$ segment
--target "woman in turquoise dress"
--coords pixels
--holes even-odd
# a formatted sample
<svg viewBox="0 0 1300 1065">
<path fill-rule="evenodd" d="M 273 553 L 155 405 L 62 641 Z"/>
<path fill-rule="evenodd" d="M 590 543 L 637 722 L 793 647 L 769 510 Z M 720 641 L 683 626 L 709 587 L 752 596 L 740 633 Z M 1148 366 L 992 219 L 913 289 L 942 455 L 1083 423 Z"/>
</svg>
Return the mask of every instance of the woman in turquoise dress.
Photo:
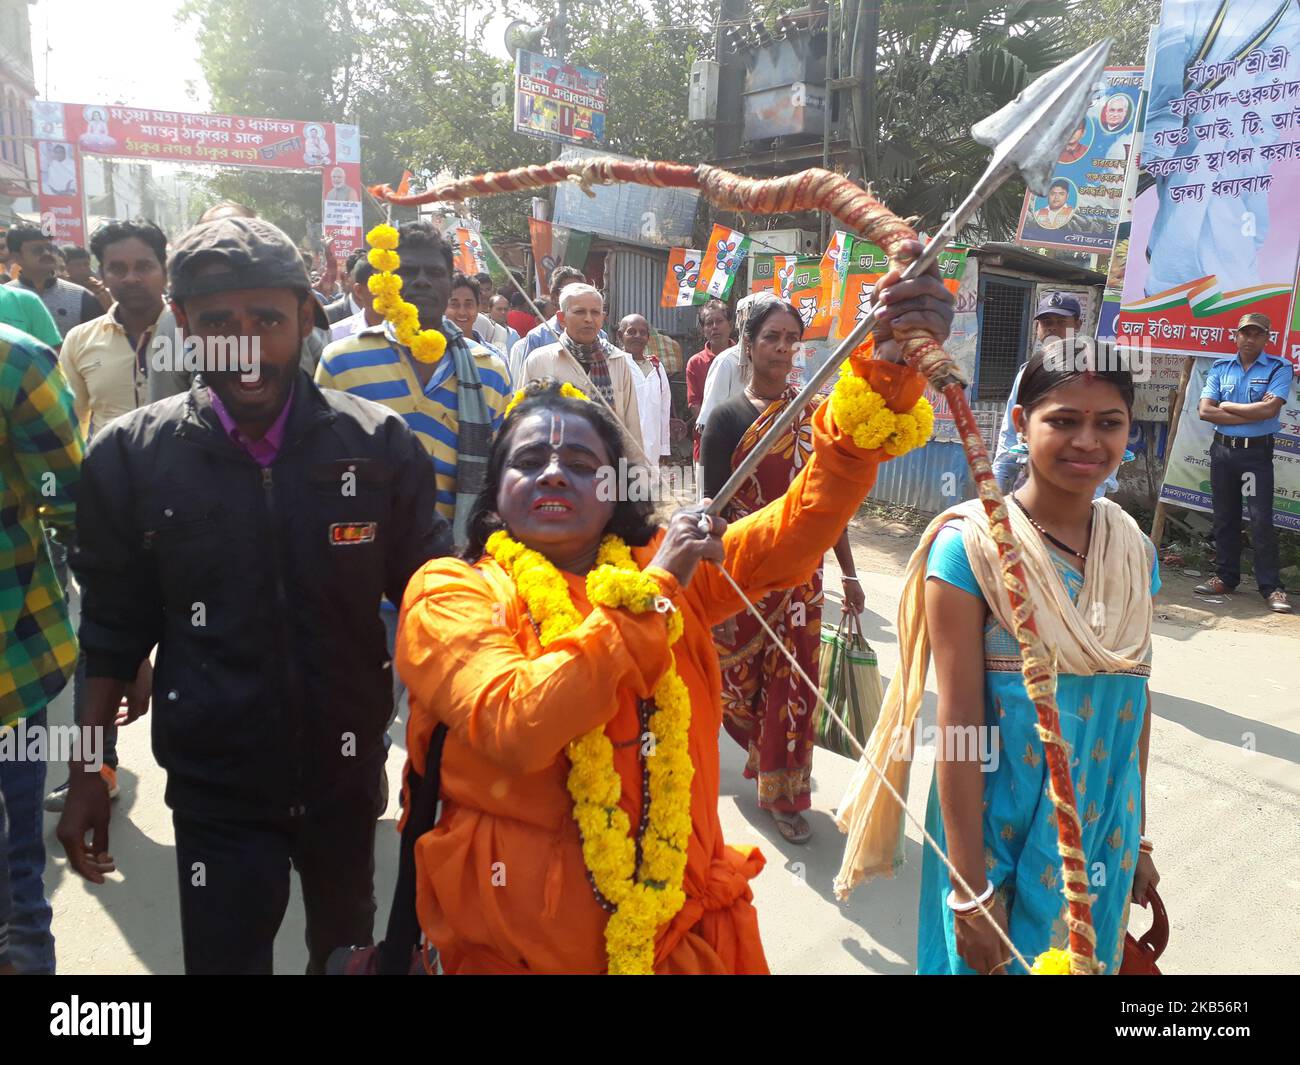
<svg viewBox="0 0 1300 1065">
<path fill-rule="evenodd" d="M 1145 832 L 1144 779 L 1148 756 L 1151 598 L 1160 587 L 1154 548 L 1112 501 L 1093 499 L 1094 490 L 1125 453 L 1134 390 L 1128 371 L 1079 372 L 1048 349 L 1035 354 L 1025 372 L 1013 417 L 1030 460 L 1028 481 L 1008 501 L 1015 532 L 1027 555 L 1044 553 L 1064 598 L 1035 595 L 1036 614 L 1058 630 L 1090 630 L 1113 659 L 1072 664 L 1090 649 L 1047 646 L 1058 653 L 1057 699 L 1063 736 L 1068 746 L 1090 886 L 1097 958 L 1111 974 L 1119 971 L 1131 900 L 1145 905 L 1147 887 L 1158 881 Z M 1018 643 L 990 606 L 984 587 L 991 572 L 983 536 L 968 537 L 962 520 L 942 523 L 927 552 L 925 607 L 939 694 L 936 767 L 927 810 L 927 827 L 976 894 L 993 887 L 993 913 L 1025 959 L 1066 943 L 1068 931 L 1054 806 L 1047 796 L 1048 773 L 1035 710 L 1025 691 Z M 984 917 L 961 914 L 971 901 L 928 848 L 923 861 L 917 970 L 925 974 L 1022 971 Z M 969 724 L 983 725 L 996 740 L 996 752 L 981 763 L 942 738 Z M 971 562 L 972 547 L 985 574 L 981 583 Z M 1091 578 L 1087 607 L 1080 616 L 1080 599 Z M 1121 611 L 1144 616 L 1110 618 Z"/>
<path fill-rule="evenodd" d="M 906 788 L 910 747 L 932 653 L 938 694 L 935 766 L 925 825 L 974 894 L 968 893 L 929 846 L 922 865 L 917 971 L 950 974 L 1025 972 L 976 903 L 981 901 L 1028 962 L 1049 947 L 1065 947 L 1068 934 L 1055 808 L 1048 795 L 1048 767 L 1033 705 L 1025 692 L 1019 647 L 1012 633 L 1012 613 L 983 506 L 973 499 L 952 508 L 931 522 L 908 566 L 898 622 L 900 661 L 862 763 L 838 811 L 850 841 L 835 889 L 842 898 L 861 880 L 890 873 L 899 861 L 902 823 L 897 804 L 876 781 L 883 774 L 900 790 Z M 1158 881 L 1145 832 L 1144 780 L 1148 750 L 1152 597 L 1160 586 L 1153 547 L 1127 513 L 1093 492 L 1126 453 L 1134 390 L 1127 370 L 1092 371 L 1089 352 L 1071 339 L 1049 341 L 1035 352 L 1024 372 L 1013 417 L 1028 459 L 1029 479 L 1006 500 L 1039 632 L 1056 663 L 1060 726 L 1070 757 L 1096 935 L 1095 956 L 1107 974 L 1119 971 L 1131 900 L 1145 906 L 1147 889 Z"/>
</svg>

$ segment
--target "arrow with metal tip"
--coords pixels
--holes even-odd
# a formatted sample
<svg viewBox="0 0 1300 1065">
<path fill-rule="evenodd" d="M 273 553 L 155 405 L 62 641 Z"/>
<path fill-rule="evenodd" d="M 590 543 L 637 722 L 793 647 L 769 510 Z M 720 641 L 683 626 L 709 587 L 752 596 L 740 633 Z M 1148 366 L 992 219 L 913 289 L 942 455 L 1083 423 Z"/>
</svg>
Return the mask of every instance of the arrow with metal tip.
<svg viewBox="0 0 1300 1065">
<path fill-rule="evenodd" d="M 1044 195 L 1053 168 L 1072 133 L 1082 121 L 1101 83 L 1112 42 L 1108 37 L 1042 75 L 1003 108 L 972 126 L 971 135 L 977 142 L 994 150 L 991 160 L 980 180 L 903 272 L 901 280 L 910 280 L 924 274 L 948 245 L 1001 185 L 1018 172 L 1035 193 Z M 877 320 L 877 307 L 873 307 L 818 369 L 713 498 L 706 512 L 717 516 L 749 476 L 850 353 L 864 341 Z M 934 387 L 941 388 L 945 382 L 931 382 Z"/>
</svg>

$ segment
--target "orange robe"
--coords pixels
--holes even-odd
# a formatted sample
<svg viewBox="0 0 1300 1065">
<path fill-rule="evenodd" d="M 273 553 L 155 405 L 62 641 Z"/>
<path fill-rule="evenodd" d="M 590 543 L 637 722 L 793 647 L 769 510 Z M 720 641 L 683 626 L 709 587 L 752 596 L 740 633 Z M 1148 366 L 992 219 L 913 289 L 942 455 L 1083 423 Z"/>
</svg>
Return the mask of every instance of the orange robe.
<svg viewBox="0 0 1300 1065">
<path fill-rule="evenodd" d="M 449 726 L 442 763 L 442 812 L 438 825 L 417 842 L 417 907 L 422 930 L 439 951 L 446 973 L 603 973 L 607 967 L 603 931 L 607 918 L 589 886 L 567 784 L 567 742 L 602 725 L 615 746 L 615 764 L 623 782 L 621 804 L 635 827 L 642 803 L 637 699 L 648 697 L 670 661 L 664 615 L 590 606 L 582 577 L 564 574 L 583 623 L 544 651 L 510 577 L 489 557 L 474 567 L 455 559 L 434 559 L 412 578 L 405 595 L 395 658 L 410 697 L 408 764 L 422 774 L 431 733 L 441 720 Z M 744 609 L 742 601 L 713 564 L 701 564 L 684 590 L 667 571 L 650 569 L 685 618 L 684 635 L 675 646 L 677 669 L 691 697 L 692 827 L 684 885 L 686 905 L 656 936 L 655 973 L 767 973 L 749 882 L 765 864 L 758 848 L 727 846 L 719 822 L 720 667 L 710 628 Z M 864 452 L 838 431 L 824 402 L 814 418 L 814 455 L 781 498 L 730 526 L 724 536 L 727 569 L 752 601 L 775 589 L 806 584 L 873 484 L 883 451 Z M 632 549 L 638 565 L 648 567 L 664 534 L 661 530 L 648 546 Z"/>
</svg>

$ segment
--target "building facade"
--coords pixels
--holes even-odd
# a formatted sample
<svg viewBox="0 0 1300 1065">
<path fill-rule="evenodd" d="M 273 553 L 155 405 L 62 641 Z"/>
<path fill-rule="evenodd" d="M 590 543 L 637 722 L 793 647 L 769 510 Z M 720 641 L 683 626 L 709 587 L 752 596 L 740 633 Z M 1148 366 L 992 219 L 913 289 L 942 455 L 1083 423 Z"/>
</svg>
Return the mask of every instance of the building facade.
<svg viewBox="0 0 1300 1065">
<path fill-rule="evenodd" d="M 36 172 L 35 152 L 32 137 L 31 103 L 36 94 L 31 46 L 29 11 L 31 0 L 0 0 L 0 224 L 16 220 L 14 203 L 31 195 Z"/>
</svg>

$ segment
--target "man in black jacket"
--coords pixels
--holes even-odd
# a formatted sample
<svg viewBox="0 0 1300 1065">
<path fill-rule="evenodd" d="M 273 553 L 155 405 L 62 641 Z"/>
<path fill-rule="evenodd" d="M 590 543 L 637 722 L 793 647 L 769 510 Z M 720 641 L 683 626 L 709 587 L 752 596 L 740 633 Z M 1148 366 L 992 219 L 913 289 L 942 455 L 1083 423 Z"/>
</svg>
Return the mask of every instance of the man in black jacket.
<svg viewBox="0 0 1300 1065">
<path fill-rule="evenodd" d="M 270 973 L 274 936 L 288 906 L 290 864 L 301 874 L 311 972 L 321 972 L 333 948 L 370 943 L 374 927 L 373 847 L 392 683 L 378 601 L 385 595 L 399 603 L 409 578 L 426 559 L 452 551 L 449 525 L 436 515 L 434 471 L 421 444 L 398 416 L 365 399 L 317 388 L 299 368 L 299 344 L 323 316 L 299 254 L 284 233 L 263 219 L 225 218 L 197 226 L 178 240 L 169 263 L 173 306 L 188 343 L 202 343 L 203 374 L 188 392 L 140 409 L 102 428 L 85 460 L 72 565 L 84 592 L 80 636 L 88 663 L 86 725 L 108 725 L 126 688 L 155 643 L 153 747 L 166 778 L 175 827 L 185 965 L 189 973 Z M 115 868 L 108 847 L 109 805 L 102 778 L 76 765 L 58 835 L 76 872 L 98 884 Z M 255 372 L 228 367 L 250 353 L 257 356 Z"/>
</svg>

